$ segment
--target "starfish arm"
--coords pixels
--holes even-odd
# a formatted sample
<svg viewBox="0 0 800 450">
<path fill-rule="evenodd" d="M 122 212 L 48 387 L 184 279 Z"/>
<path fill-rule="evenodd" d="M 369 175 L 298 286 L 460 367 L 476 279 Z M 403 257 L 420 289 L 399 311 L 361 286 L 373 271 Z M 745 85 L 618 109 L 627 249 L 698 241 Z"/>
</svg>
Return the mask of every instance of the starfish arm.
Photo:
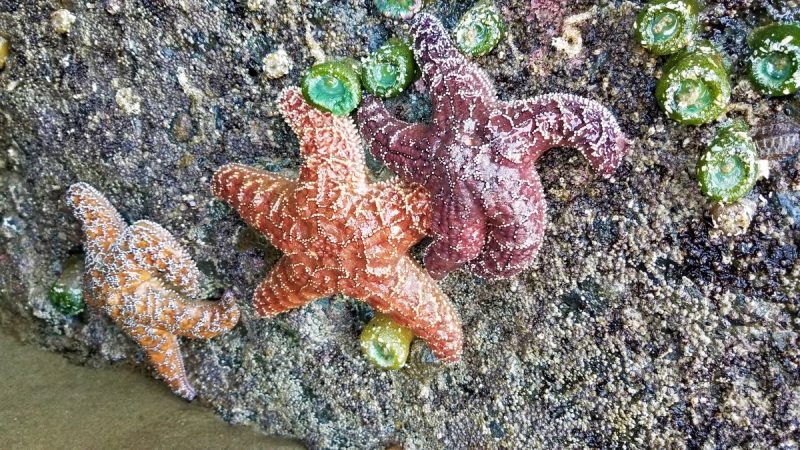
<svg viewBox="0 0 800 450">
<path fill-rule="evenodd" d="M 419 14 L 411 28 L 414 38 L 415 55 L 423 74 L 423 78 L 431 94 L 433 111 L 432 122 L 439 129 L 462 127 L 468 134 L 472 134 L 474 125 L 486 122 L 491 106 L 496 100 L 496 93 L 492 83 L 483 70 L 463 56 L 454 44 L 448 32 L 438 19 L 428 14 Z"/>
<path fill-rule="evenodd" d="M 164 380 L 173 392 L 187 400 L 191 400 L 195 397 L 196 393 L 185 372 L 182 356 L 177 338 L 166 330 L 144 326 L 123 327 L 125 332 L 131 337 L 146 351 L 149 362 L 160 378 Z"/>
<path fill-rule="evenodd" d="M 497 202 L 487 209 L 487 235 L 486 244 L 477 258 L 468 264 L 471 272 L 485 279 L 512 278 L 529 265 L 539 251 L 544 235 L 546 205 L 543 195 L 543 190 L 537 174 L 532 169 L 526 180 L 514 190 L 514 196 Z"/>
<path fill-rule="evenodd" d="M 424 183 L 430 172 L 429 148 L 432 148 L 428 137 L 432 135 L 430 126 L 423 124 L 410 124 L 393 117 L 384 106 L 381 101 L 371 96 L 367 96 L 358 114 L 361 133 L 367 139 L 370 152 L 404 180 L 413 182 Z"/>
<path fill-rule="evenodd" d="M 156 270 L 163 274 L 165 279 L 176 286 L 182 294 L 192 297 L 198 296 L 198 281 L 200 273 L 195 263 L 184 249 L 178 243 L 170 233 L 158 224 L 150 221 L 142 220 L 136 222 L 125 230 L 120 240 L 119 249 L 130 256 L 142 267 Z"/>
<path fill-rule="evenodd" d="M 463 337 L 460 319 L 453 306 L 431 277 L 417 264 L 406 256 L 400 256 L 392 280 L 385 283 L 374 283 L 367 288 L 373 293 L 365 301 L 377 310 L 389 316 L 399 324 L 411 329 L 416 336 L 424 340 L 437 358 L 447 363 L 460 361 L 463 345 Z"/>
<path fill-rule="evenodd" d="M 162 329 L 174 334 L 186 337 L 207 339 L 221 334 L 233 328 L 238 322 L 240 315 L 239 309 L 231 293 L 226 293 L 220 301 L 195 301 L 187 299 L 176 292 L 158 283 L 151 280 L 145 289 L 139 289 L 134 293 L 129 306 L 125 308 L 122 316 L 127 324 L 135 324 Z"/>
<path fill-rule="evenodd" d="M 281 217 L 296 183 L 279 175 L 237 164 L 229 164 L 219 168 L 214 174 L 212 184 L 212 191 L 213 195 L 231 205 L 247 223 L 255 228 L 265 235 L 273 242 L 283 234 Z"/>
<path fill-rule="evenodd" d="M 220 301 L 195 301 L 187 302 L 176 295 L 168 307 L 174 309 L 175 324 L 174 333 L 181 336 L 198 339 L 208 339 L 224 333 L 230 330 L 237 324 L 240 317 L 240 311 L 231 292 L 226 292 Z"/>
<path fill-rule="evenodd" d="M 366 182 L 366 168 L 361 139 L 352 120 L 348 117 L 338 117 L 315 108 L 306 102 L 299 88 L 293 87 L 285 90 L 280 94 L 277 103 L 279 110 L 300 141 L 300 151 L 303 161 L 299 176 L 299 182 L 314 181 L 335 184 L 341 183 L 343 179 L 359 182 Z"/>
<path fill-rule="evenodd" d="M 434 198 L 431 229 L 435 240 L 427 247 L 424 258 L 425 266 L 435 279 L 441 279 L 449 273 L 460 268 L 466 263 L 478 256 L 484 244 L 486 222 L 482 209 L 468 193 L 460 190 L 457 197 L 441 199 Z"/>
<path fill-rule="evenodd" d="M 67 204 L 73 208 L 75 216 L 81 221 L 85 239 L 86 252 L 91 260 L 96 260 L 107 251 L 118 238 L 125 228 L 125 223 L 117 211 L 101 193 L 87 183 L 80 182 L 72 185 L 67 192 Z"/>
<path fill-rule="evenodd" d="M 507 102 L 500 104 L 492 114 L 490 121 L 490 127 L 497 139 L 496 146 L 502 155 L 504 150 L 512 154 L 509 159 L 523 159 L 533 162 L 547 149 L 559 146 L 577 147 L 597 171 L 607 176 L 613 173 L 629 150 L 629 143 L 610 110 L 599 103 L 582 97 L 568 94 L 548 94 L 521 101 Z M 528 147 L 523 156 L 517 155 L 522 147 Z"/>
<path fill-rule="evenodd" d="M 303 273 L 306 267 L 299 267 L 291 262 L 289 258 L 284 255 L 276 264 L 265 279 L 257 288 L 254 294 L 253 303 L 260 317 L 271 317 L 286 311 L 304 306 L 314 300 L 332 294 L 326 290 L 320 289 L 309 282 L 310 278 Z"/>
<path fill-rule="evenodd" d="M 444 76 L 443 67 L 456 67 L 460 66 L 471 69 L 474 67 L 458 50 L 454 44 L 448 32 L 437 18 L 427 13 L 421 13 L 414 19 L 411 29 L 414 39 L 414 55 L 427 81 Z"/>
</svg>

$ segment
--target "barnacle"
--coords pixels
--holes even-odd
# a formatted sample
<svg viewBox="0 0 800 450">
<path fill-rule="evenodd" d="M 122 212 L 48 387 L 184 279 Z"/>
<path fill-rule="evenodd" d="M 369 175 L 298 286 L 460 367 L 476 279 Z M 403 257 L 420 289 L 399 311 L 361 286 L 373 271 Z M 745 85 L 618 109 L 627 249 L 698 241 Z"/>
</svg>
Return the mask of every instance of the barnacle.
<svg viewBox="0 0 800 450">
<path fill-rule="evenodd" d="M 728 74 L 718 50 L 709 41 L 703 41 L 675 55 L 663 67 L 663 74 L 656 86 L 656 99 L 669 118 L 685 124 L 698 125 L 713 121 L 725 110 L 730 101 L 731 87 Z"/>
<path fill-rule="evenodd" d="M 292 68 L 293 64 L 292 60 L 286 50 L 282 49 L 279 49 L 265 56 L 262 60 L 262 70 L 266 78 L 271 79 L 278 79 L 288 74 Z"/>
<path fill-rule="evenodd" d="M 9 50 L 10 45 L 8 40 L 0 35 L 0 69 L 4 68 Z"/>
<path fill-rule="evenodd" d="M 52 14 L 50 19 L 53 30 L 57 33 L 61 34 L 65 34 L 69 33 L 73 25 L 76 20 L 76 16 L 66 9 L 59 9 Z"/>
<path fill-rule="evenodd" d="M 755 144 L 761 156 L 766 159 L 780 159 L 797 154 L 800 149 L 800 124 L 783 116 L 781 116 L 765 124 L 754 128 L 752 135 Z"/>
<path fill-rule="evenodd" d="M 181 111 L 174 116 L 169 129 L 171 137 L 177 142 L 184 143 L 189 141 L 196 135 L 196 123 L 189 113 Z"/>
</svg>

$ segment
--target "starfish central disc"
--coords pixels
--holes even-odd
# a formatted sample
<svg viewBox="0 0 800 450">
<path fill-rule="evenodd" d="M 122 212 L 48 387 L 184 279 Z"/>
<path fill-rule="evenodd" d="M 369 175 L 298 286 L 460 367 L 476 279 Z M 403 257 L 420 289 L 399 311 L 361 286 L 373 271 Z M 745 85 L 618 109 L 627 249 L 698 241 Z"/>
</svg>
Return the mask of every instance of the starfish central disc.
<svg viewBox="0 0 800 450">
<path fill-rule="evenodd" d="M 486 279 L 512 277 L 529 265 L 537 254 L 543 240 L 545 205 L 542 188 L 533 163 L 549 148 L 560 146 L 577 147 L 600 174 L 611 175 L 628 151 L 627 141 L 610 111 L 594 101 L 568 94 L 551 94 L 520 101 L 500 101 L 485 73 L 459 53 L 441 23 L 433 16 L 421 13 L 412 24 L 416 57 L 432 99 L 433 112 L 431 124 L 410 124 L 393 117 L 376 98 L 367 97 L 359 113 L 361 132 L 368 139 L 371 152 L 404 180 L 421 184 L 430 192 L 432 209 L 431 230 L 435 237 L 425 256 L 425 265 L 436 279 L 463 266 Z"/>
<path fill-rule="evenodd" d="M 302 306 L 316 299 L 339 293 L 366 302 L 425 340 L 438 359 L 448 362 L 459 360 L 462 349 L 462 335 L 460 321 L 452 305 L 430 276 L 408 256 L 408 249 L 425 236 L 430 220 L 429 198 L 423 188 L 396 181 L 373 183 L 368 180 L 361 142 L 354 123 L 348 117 L 336 117 L 309 106 L 298 89 L 292 88 L 283 92 L 278 101 L 279 109 L 300 140 L 300 152 L 304 160 L 297 181 L 257 169 L 235 164 L 223 166 L 213 176 L 213 194 L 233 206 L 246 222 L 264 234 L 284 254 L 255 292 L 253 301 L 259 315 L 268 317 Z"/>
</svg>

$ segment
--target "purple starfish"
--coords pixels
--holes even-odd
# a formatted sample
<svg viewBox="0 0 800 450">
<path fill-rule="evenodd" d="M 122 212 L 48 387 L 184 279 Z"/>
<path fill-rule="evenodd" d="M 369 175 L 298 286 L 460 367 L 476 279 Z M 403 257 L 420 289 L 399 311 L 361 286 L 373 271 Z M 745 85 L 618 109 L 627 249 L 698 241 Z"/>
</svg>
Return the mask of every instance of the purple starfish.
<svg viewBox="0 0 800 450">
<path fill-rule="evenodd" d="M 520 101 L 499 101 L 492 85 L 485 73 L 459 53 L 442 24 L 433 15 L 419 14 L 412 26 L 415 54 L 432 97 L 433 111 L 431 124 L 410 124 L 394 118 L 376 98 L 367 98 L 358 115 L 362 134 L 369 142 L 371 152 L 405 180 L 422 184 L 430 192 L 432 199 L 432 232 L 435 241 L 428 247 L 424 260 L 427 268 L 436 279 L 465 265 L 474 273 L 488 279 L 512 277 L 530 264 L 542 243 L 545 219 L 545 203 L 541 184 L 534 163 L 544 151 L 552 147 L 567 146 L 578 148 L 597 171 L 608 176 L 615 170 L 628 150 L 628 143 L 611 112 L 598 103 L 581 97 L 565 94 L 551 94 Z"/>
</svg>

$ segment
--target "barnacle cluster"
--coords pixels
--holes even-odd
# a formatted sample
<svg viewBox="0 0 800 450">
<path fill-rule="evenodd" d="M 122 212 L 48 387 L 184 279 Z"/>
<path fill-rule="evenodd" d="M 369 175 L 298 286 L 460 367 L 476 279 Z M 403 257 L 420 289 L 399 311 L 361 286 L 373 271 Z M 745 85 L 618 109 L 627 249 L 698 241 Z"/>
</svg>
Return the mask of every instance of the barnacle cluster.
<svg viewBox="0 0 800 450">
<path fill-rule="evenodd" d="M 796 0 L 762 0 L 763 5 L 767 12 L 775 21 L 784 22 L 800 20 L 800 1 Z"/>
</svg>

